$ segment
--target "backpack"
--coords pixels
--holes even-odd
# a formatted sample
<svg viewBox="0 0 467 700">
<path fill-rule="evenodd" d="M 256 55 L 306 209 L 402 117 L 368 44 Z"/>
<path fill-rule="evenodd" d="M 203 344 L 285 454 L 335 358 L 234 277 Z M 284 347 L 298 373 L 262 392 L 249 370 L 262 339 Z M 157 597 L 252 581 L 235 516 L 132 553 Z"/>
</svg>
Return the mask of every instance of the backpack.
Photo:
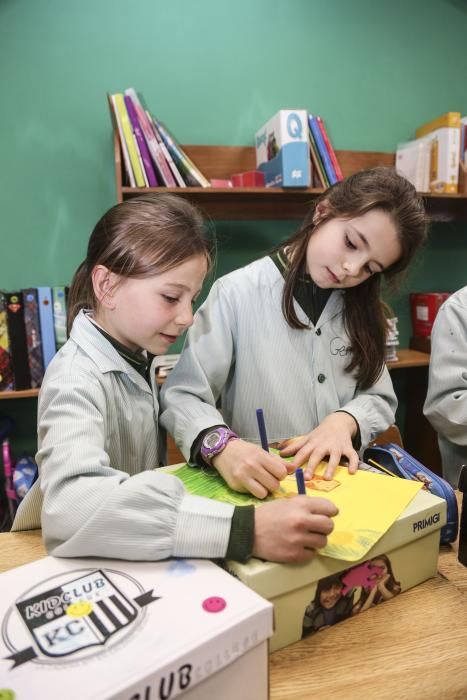
<svg viewBox="0 0 467 700">
<path fill-rule="evenodd" d="M 458 509 L 456 497 L 453 489 L 449 483 L 426 467 L 408 453 L 405 449 L 394 443 L 387 443 L 366 448 L 363 454 L 363 461 L 380 472 L 388 471 L 392 474 L 399 477 L 423 482 L 424 488 L 434 495 L 444 499 L 447 504 L 447 524 L 441 528 L 441 544 L 447 544 L 456 540 L 458 531 Z M 379 465 L 383 468 L 378 469 Z"/>
</svg>

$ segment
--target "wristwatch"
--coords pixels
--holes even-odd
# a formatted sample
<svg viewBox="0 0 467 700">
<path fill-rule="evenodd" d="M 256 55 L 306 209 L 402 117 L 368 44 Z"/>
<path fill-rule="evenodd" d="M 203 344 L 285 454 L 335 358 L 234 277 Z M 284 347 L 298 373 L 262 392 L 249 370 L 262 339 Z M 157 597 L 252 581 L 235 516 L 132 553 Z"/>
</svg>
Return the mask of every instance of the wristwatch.
<svg viewBox="0 0 467 700">
<path fill-rule="evenodd" d="M 239 439 L 239 436 L 231 430 L 226 427 L 220 426 L 208 432 L 203 438 L 200 452 L 204 460 L 210 465 L 212 458 L 221 452 L 226 446 L 231 439 Z"/>
</svg>

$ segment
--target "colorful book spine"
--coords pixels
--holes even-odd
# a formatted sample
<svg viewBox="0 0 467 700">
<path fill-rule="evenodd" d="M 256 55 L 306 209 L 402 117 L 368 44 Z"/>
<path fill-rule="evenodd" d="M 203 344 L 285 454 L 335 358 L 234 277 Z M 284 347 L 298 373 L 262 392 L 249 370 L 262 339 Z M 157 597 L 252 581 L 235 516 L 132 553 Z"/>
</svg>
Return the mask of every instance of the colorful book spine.
<svg viewBox="0 0 467 700">
<path fill-rule="evenodd" d="M 165 142 L 164 142 L 152 117 L 148 111 L 145 111 L 152 129 L 161 149 L 168 164 L 178 185 L 181 187 L 185 188 L 186 184 L 177 167 L 173 160 L 171 155 L 166 146 Z"/>
<path fill-rule="evenodd" d="M 15 389 L 14 373 L 8 332 L 7 317 L 6 300 L 4 294 L 0 291 L 0 391 L 10 391 Z"/>
<path fill-rule="evenodd" d="M 66 308 L 65 287 L 61 286 L 56 286 L 52 288 L 53 311 L 55 342 L 57 351 L 64 345 L 67 339 L 66 324 Z"/>
<path fill-rule="evenodd" d="M 210 187 L 209 181 L 191 160 L 172 136 L 165 125 L 158 120 L 154 120 L 161 136 L 173 158 L 177 164 L 185 178 L 187 186 L 200 186 L 205 188 Z"/>
<path fill-rule="evenodd" d="M 338 180 L 323 138 L 316 116 L 310 114 L 308 117 L 309 126 L 321 158 L 326 175 L 330 185 L 335 184 Z"/>
<path fill-rule="evenodd" d="M 324 188 L 328 188 L 330 184 L 320 155 L 318 148 L 313 135 L 310 127 L 309 129 L 309 136 L 311 159 L 315 168 L 315 171 L 320 179 L 321 183 Z"/>
<path fill-rule="evenodd" d="M 136 111 L 137 117 L 146 142 L 147 146 L 157 170 L 159 176 L 164 185 L 170 187 L 176 187 L 176 182 L 168 165 L 158 142 L 155 136 L 145 112 L 134 89 L 129 87 L 124 93 L 131 98 Z"/>
<path fill-rule="evenodd" d="M 334 169 L 338 181 L 343 181 L 343 174 L 337 158 L 336 154 L 332 145 L 326 128 L 324 122 L 320 116 L 315 116 L 322 135 Z"/>
<path fill-rule="evenodd" d="M 132 100 L 128 95 L 124 95 L 124 100 L 133 131 L 139 150 L 149 186 L 155 188 L 158 184 L 147 146 L 142 133 L 140 127 L 134 106 Z"/>
<path fill-rule="evenodd" d="M 5 292 L 7 311 L 8 330 L 15 380 L 15 386 L 16 390 L 22 390 L 31 388 L 31 381 L 28 357 L 28 351 L 24 318 L 24 306 L 21 291 Z"/>
<path fill-rule="evenodd" d="M 42 351 L 41 334 L 39 316 L 38 296 L 37 289 L 34 288 L 22 289 L 24 308 L 24 317 L 28 354 L 28 358 L 31 381 L 31 388 L 38 388 L 41 386 L 44 374 L 44 365 Z"/>
<path fill-rule="evenodd" d="M 45 370 L 55 354 L 56 350 L 54 328 L 53 311 L 52 292 L 50 287 L 37 287 L 38 297 L 39 319 L 40 323 L 42 350 L 44 366 Z"/>
<path fill-rule="evenodd" d="M 114 95 L 108 95 L 108 98 L 111 117 L 114 128 L 118 133 L 119 137 L 125 170 L 128 178 L 128 181 L 131 187 L 136 187 L 136 183 L 125 139 L 121 122 L 115 100 Z"/>
<path fill-rule="evenodd" d="M 123 94 L 117 92 L 113 97 L 118 113 L 129 155 L 132 169 L 134 174 L 137 187 L 145 187 L 145 182 L 139 159 L 135 141 L 129 118 L 125 104 Z"/>
</svg>

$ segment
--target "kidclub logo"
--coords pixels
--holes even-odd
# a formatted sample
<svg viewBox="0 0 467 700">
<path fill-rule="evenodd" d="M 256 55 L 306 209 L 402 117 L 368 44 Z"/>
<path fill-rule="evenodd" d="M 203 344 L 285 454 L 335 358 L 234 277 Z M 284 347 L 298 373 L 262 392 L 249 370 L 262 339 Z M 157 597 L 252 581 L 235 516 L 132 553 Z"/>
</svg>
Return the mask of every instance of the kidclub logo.
<svg viewBox="0 0 467 700">
<path fill-rule="evenodd" d="M 1 632 L 4 643 L 11 653 L 6 658 L 13 662 L 11 669 L 28 662 L 46 664 L 79 661 L 108 649 L 133 633 L 144 617 L 146 606 L 161 598 L 154 597 L 152 589 L 146 592 L 137 580 L 125 573 L 110 569 L 80 569 L 64 574 L 56 575 L 45 580 L 24 592 L 7 611 Z"/>
</svg>

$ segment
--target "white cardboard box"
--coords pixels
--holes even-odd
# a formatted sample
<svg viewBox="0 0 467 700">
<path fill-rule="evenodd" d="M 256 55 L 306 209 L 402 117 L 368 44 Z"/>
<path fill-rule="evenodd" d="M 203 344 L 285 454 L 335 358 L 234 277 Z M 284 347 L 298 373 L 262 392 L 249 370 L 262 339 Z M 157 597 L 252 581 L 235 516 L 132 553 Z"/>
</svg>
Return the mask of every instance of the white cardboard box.
<svg viewBox="0 0 467 700">
<path fill-rule="evenodd" d="M 266 187 L 308 187 L 310 183 L 310 156 L 307 114 L 306 110 L 280 110 L 255 134 L 257 169 L 264 173 Z"/>
<path fill-rule="evenodd" d="M 310 562 L 302 564 L 279 564 L 252 559 L 246 564 L 229 561 L 227 565 L 228 570 L 262 596 L 274 604 L 275 631 L 270 643 L 271 652 L 293 643 L 302 637 L 305 612 L 316 601 L 318 582 L 353 569 L 349 578 L 355 578 L 356 568 L 383 555 L 389 559 L 393 576 L 403 592 L 436 574 L 439 549 L 440 529 L 446 522 L 446 502 L 424 490 L 420 490 L 392 526 L 359 562 L 350 562 L 318 555 Z M 361 587 L 355 586 L 352 602 L 357 605 L 362 592 Z"/>
<path fill-rule="evenodd" d="M 272 633 L 272 605 L 208 560 L 171 560 L 156 563 L 87 559 L 47 558 L 0 574 L 0 688 L 11 691 L 15 700 L 169 700 L 181 695 L 188 700 L 206 700 L 212 698 L 264 700 L 268 697 L 267 654 L 269 637 Z"/>
</svg>

